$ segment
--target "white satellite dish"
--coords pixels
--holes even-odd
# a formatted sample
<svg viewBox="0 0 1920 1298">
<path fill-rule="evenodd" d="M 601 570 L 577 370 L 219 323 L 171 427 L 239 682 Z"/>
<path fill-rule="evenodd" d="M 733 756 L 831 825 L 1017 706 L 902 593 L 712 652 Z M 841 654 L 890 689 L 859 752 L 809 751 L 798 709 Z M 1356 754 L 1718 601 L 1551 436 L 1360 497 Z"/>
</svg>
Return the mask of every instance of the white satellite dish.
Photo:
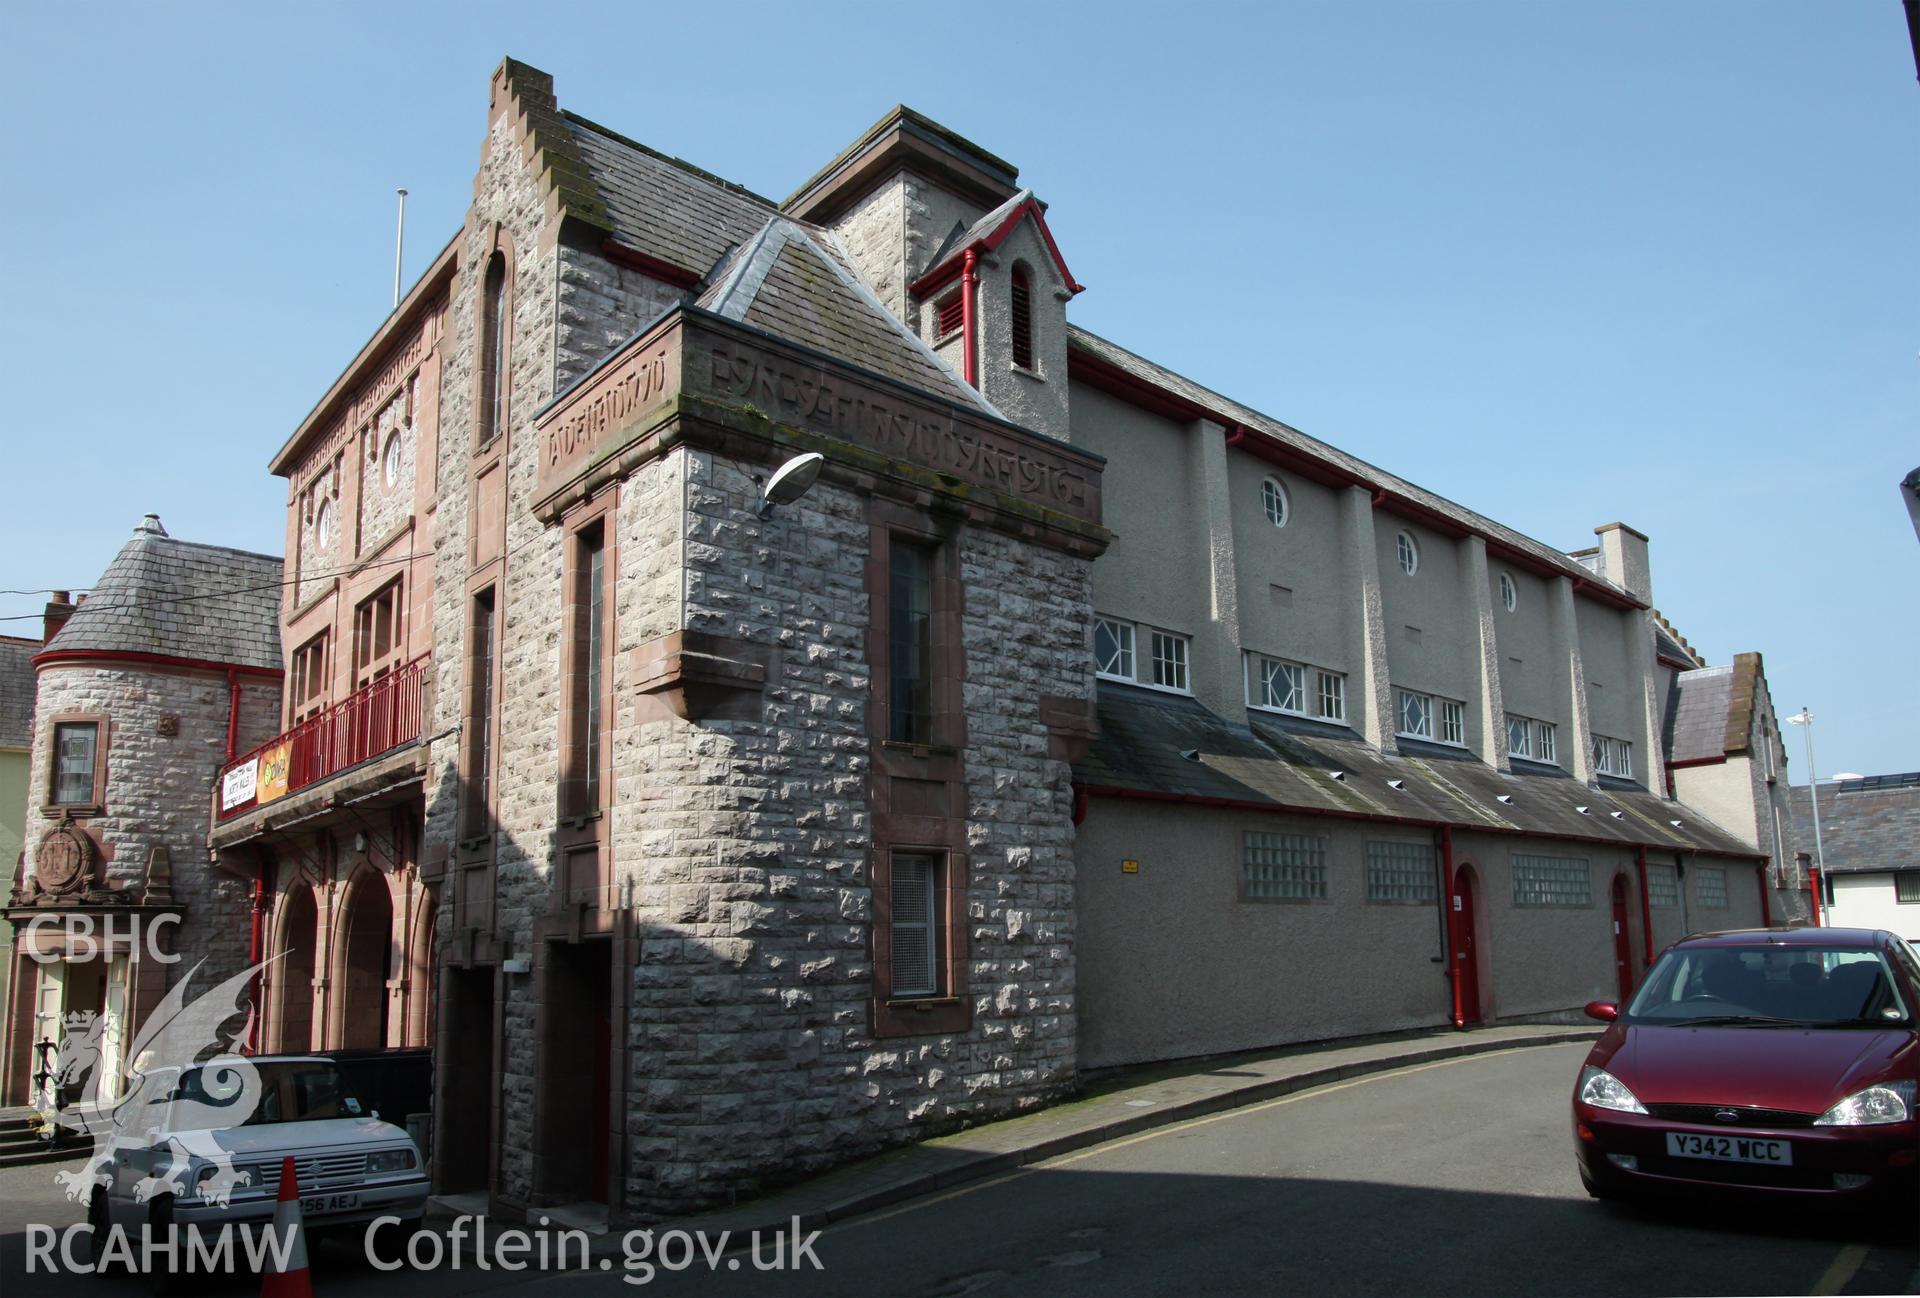
<svg viewBox="0 0 1920 1298">
<path fill-rule="evenodd" d="M 802 497 L 815 483 L 824 464 L 824 455 L 814 452 L 796 456 L 780 466 L 765 485 L 756 512 L 759 517 L 768 517 L 774 506 L 792 503 Z"/>
</svg>

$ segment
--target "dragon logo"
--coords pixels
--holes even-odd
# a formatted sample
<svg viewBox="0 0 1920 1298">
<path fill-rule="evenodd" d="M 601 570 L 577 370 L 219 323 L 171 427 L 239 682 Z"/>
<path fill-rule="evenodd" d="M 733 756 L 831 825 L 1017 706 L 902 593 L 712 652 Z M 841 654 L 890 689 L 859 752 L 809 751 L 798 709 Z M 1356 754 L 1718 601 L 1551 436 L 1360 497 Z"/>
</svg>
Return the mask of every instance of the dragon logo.
<svg viewBox="0 0 1920 1298">
<path fill-rule="evenodd" d="M 146 1018 L 126 1055 L 133 1065 L 123 1070 L 105 1058 L 106 1019 L 88 1011 L 66 1016 L 56 1072 L 35 1103 L 45 1122 L 91 1137 L 94 1153 L 80 1170 L 56 1172 L 56 1180 L 70 1200 L 85 1202 L 94 1186 L 110 1187 L 117 1150 L 167 1148 L 167 1161 L 133 1183 L 134 1200 L 142 1203 L 163 1192 L 186 1198 L 189 1189 L 181 1178 L 197 1158 L 214 1169 L 198 1181 L 198 1198 L 225 1207 L 235 1187 L 248 1182 L 250 1173 L 235 1173 L 231 1154 L 214 1139 L 219 1131 L 242 1124 L 253 1115 L 263 1093 L 257 1068 L 237 1050 L 253 1025 L 247 993 L 250 982 L 270 961 L 262 961 L 189 1001 L 187 993 L 200 964 L 181 978 Z M 241 1027 L 229 1035 L 221 1029 L 245 1013 Z"/>
</svg>

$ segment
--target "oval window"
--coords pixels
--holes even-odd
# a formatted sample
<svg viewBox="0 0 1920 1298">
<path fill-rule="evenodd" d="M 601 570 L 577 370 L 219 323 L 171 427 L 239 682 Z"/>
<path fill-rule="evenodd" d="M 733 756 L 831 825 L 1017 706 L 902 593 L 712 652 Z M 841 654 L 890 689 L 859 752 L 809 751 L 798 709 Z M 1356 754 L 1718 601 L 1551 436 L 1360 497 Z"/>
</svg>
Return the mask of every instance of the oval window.
<svg viewBox="0 0 1920 1298">
<path fill-rule="evenodd" d="M 386 487 L 390 490 L 398 485 L 400 477 L 402 448 L 399 432 L 390 433 L 385 446 L 382 459 L 382 473 Z"/>
<path fill-rule="evenodd" d="M 1276 479 L 1266 478 L 1262 485 L 1263 505 L 1266 516 L 1275 527 L 1284 527 L 1288 521 L 1289 511 L 1289 502 L 1284 487 Z"/>
<path fill-rule="evenodd" d="M 329 501 L 322 501 L 316 512 L 314 524 L 315 537 L 318 547 L 323 550 L 331 547 L 333 539 L 333 513 Z"/>
<path fill-rule="evenodd" d="M 1502 571 L 1499 580 L 1500 594 L 1502 603 L 1505 609 L 1510 612 L 1514 611 L 1517 605 L 1517 589 L 1511 574 Z"/>
<path fill-rule="evenodd" d="M 1419 561 L 1419 554 L 1417 544 L 1409 533 L 1402 531 L 1397 536 L 1398 559 L 1400 567 L 1406 575 L 1411 576 L 1417 572 Z"/>
</svg>

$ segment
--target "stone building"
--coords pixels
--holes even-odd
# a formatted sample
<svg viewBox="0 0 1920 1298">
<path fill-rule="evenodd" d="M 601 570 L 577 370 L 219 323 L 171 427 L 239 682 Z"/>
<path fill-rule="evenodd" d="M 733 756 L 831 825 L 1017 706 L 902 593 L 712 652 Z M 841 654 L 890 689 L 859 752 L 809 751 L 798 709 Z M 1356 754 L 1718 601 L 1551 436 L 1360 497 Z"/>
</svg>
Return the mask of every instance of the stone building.
<svg viewBox="0 0 1920 1298">
<path fill-rule="evenodd" d="M 224 767 L 208 844 L 222 868 L 256 879 L 268 917 L 263 949 L 272 958 L 259 997 L 262 1045 L 276 1051 L 424 1046 L 430 1043 L 435 894 L 421 879 L 422 787 L 429 749 L 420 722 L 428 712 L 436 559 L 433 528 L 443 352 L 455 250 L 447 248 L 271 460 L 271 472 L 287 480 L 287 581 L 278 605 L 279 637 L 286 650 L 286 689 L 277 732 Z"/>
<path fill-rule="evenodd" d="M 1819 867 L 1822 897 L 1822 922 L 1837 926 L 1885 929 L 1920 943 L 1920 771 L 1846 779 L 1790 789 L 1796 838 L 1803 862 L 1809 861 L 1815 845 L 1811 800 L 1816 789 L 1819 801 Z"/>
<path fill-rule="evenodd" d="M 10 888 L 20 880 L 25 839 L 28 781 L 33 730 L 34 672 L 30 658 L 42 648 L 43 640 L 0 635 L 0 863 L 6 864 Z M 12 926 L 0 923 L 0 1006 L 6 1003 L 13 961 Z M 0 1047 L 4 1044 L 4 1027 L 0 1025 Z"/>
<path fill-rule="evenodd" d="M 286 732 L 225 769 L 212 839 L 223 867 L 259 876 L 281 965 L 264 1000 L 268 1043 L 338 1044 L 382 986 L 382 1043 L 435 1042 L 437 1183 L 509 1212 L 566 1210 L 615 1222 L 712 1203 L 891 1144 L 1043 1104 L 1072 1090 L 1082 1068 L 1398 1028 L 1564 1013 L 1629 990 L 1659 945 L 1695 926 L 1761 923 L 1792 906 L 1758 782 L 1677 799 L 1673 720 L 1707 695 L 1702 663 L 1653 611 L 1648 538 L 1616 522 L 1578 555 L 1552 549 L 1067 323 L 1079 284 L 1014 166 L 902 107 L 778 203 L 559 108 L 548 76 L 510 59 L 495 72 L 472 202 L 460 233 L 273 462 L 289 483 Z M 1748 761 L 1778 744 L 1756 657 L 1738 689 Z"/>
<path fill-rule="evenodd" d="M 277 723 L 281 667 L 274 607 L 282 575 L 280 559 L 170 538 L 155 515 L 147 515 L 82 603 L 50 605 L 47 643 L 32 657 L 35 683 L 23 867 L 5 910 L 15 938 L 5 1026 L 4 1091 L 7 1103 L 27 1103 L 51 1061 L 41 1043 L 58 1041 L 61 1015 L 88 1011 L 105 1016 L 104 1053 L 111 1076 L 147 1012 L 174 982 L 197 969 L 195 987 L 239 973 L 247 966 L 256 914 L 249 880 L 209 867 L 204 844 L 210 793 L 222 763 L 271 732 Z"/>
</svg>

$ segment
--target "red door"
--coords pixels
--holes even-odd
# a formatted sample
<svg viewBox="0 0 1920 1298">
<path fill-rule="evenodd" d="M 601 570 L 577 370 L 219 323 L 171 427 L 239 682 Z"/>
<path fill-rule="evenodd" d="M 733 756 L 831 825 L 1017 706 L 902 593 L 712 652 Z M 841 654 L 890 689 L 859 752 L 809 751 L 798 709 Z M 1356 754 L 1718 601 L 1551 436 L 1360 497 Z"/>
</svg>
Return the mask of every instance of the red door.
<svg viewBox="0 0 1920 1298">
<path fill-rule="evenodd" d="M 1460 987 L 1460 1002 L 1463 1022 L 1467 1024 L 1479 1023 L 1481 1019 L 1477 948 L 1474 927 L 1474 901 L 1472 875 L 1463 866 L 1456 874 L 1452 902 L 1454 913 L 1455 966 Z"/>
<path fill-rule="evenodd" d="M 1624 1006 L 1633 991 L 1633 978 L 1630 935 L 1628 929 L 1628 905 L 1626 881 L 1624 875 L 1616 875 L 1613 882 L 1612 902 L 1615 963 L 1620 1005 Z"/>
</svg>

